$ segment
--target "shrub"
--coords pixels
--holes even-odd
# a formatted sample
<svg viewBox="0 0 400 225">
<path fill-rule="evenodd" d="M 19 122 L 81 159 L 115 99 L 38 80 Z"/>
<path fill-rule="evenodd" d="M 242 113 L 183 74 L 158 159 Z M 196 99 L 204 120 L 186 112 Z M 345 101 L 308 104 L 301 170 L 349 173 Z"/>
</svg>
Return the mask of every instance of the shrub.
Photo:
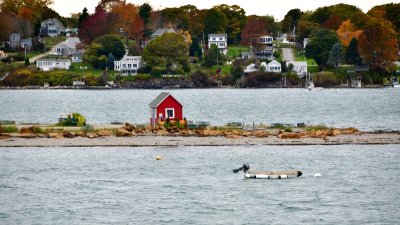
<svg viewBox="0 0 400 225">
<path fill-rule="evenodd" d="M 320 124 L 316 125 L 306 126 L 305 130 L 307 131 L 311 131 L 322 130 L 328 129 L 328 127 L 324 124 Z"/>
<path fill-rule="evenodd" d="M 140 80 L 142 81 L 146 81 L 151 79 L 151 76 L 148 74 L 138 74 L 132 78 L 134 79 L 132 80 L 136 81 Z"/>
<path fill-rule="evenodd" d="M 85 125 L 87 126 L 83 126 L 81 129 L 82 131 L 86 133 L 91 132 L 95 131 L 94 130 L 94 127 L 91 125 Z"/>
<path fill-rule="evenodd" d="M 17 133 L 19 131 L 17 127 L 15 125 L 12 125 L 8 126 L 0 126 L 0 132 L 3 133 Z"/>
<path fill-rule="evenodd" d="M 340 83 L 340 79 L 332 72 L 318 72 L 314 77 L 314 82 L 315 86 L 329 87 L 339 85 Z"/>
</svg>

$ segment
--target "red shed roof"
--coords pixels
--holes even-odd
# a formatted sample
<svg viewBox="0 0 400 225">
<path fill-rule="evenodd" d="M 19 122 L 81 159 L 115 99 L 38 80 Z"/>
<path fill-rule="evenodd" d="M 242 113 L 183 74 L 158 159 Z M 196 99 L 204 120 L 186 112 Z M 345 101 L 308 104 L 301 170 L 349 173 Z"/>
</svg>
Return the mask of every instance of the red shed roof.
<svg viewBox="0 0 400 225">
<path fill-rule="evenodd" d="M 168 96 L 170 96 L 174 99 L 182 106 L 183 106 L 180 102 L 171 95 L 170 94 L 166 92 L 163 92 L 159 94 L 149 105 L 151 107 L 156 107 L 162 103 Z"/>
</svg>

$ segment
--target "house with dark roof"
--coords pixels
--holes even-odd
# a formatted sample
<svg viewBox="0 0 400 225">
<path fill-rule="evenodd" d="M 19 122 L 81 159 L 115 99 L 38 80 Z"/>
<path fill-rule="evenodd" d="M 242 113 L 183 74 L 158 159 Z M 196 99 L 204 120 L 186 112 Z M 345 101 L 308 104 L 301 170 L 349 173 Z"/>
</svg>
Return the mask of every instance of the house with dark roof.
<svg viewBox="0 0 400 225">
<path fill-rule="evenodd" d="M 182 120 L 183 118 L 183 105 L 176 99 L 170 94 L 166 92 L 162 92 L 149 104 L 150 108 L 151 119 L 150 120 L 151 126 L 154 127 L 160 122 L 167 120 L 174 121 Z"/>
</svg>

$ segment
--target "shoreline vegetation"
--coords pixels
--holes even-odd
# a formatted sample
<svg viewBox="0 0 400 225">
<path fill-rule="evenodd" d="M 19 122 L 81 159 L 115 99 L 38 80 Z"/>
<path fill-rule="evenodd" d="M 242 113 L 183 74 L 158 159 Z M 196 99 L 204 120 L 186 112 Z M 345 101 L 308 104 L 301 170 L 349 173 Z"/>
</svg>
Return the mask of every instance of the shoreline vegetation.
<svg viewBox="0 0 400 225">
<path fill-rule="evenodd" d="M 302 128 L 268 127 L 267 126 L 247 128 L 238 126 L 208 126 L 193 128 L 162 127 L 156 128 L 151 128 L 148 126 L 137 126 L 127 123 L 125 125 L 121 124 L 100 125 L 80 127 L 62 127 L 39 125 L 31 125 L 3 126 L 0 131 L 0 147 L 83 147 L 106 146 L 130 146 L 134 147 L 147 146 L 238 146 L 265 145 L 331 145 L 354 144 L 400 144 L 400 131 L 374 131 L 370 132 L 360 131 L 355 128 L 329 128 L 323 125 L 300 127 Z"/>
</svg>

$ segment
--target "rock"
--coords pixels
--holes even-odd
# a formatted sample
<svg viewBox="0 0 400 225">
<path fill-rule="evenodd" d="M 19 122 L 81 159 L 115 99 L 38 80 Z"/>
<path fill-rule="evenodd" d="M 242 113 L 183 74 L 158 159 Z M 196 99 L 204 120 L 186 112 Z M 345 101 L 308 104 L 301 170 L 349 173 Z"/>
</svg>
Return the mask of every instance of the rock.
<svg viewBox="0 0 400 225">
<path fill-rule="evenodd" d="M 99 130 L 97 133 L 97 135 L 101 137 L 106 136 L 112 136 L 113 134 L 111 131 L 107 130 Z"/>
<path fill-rule="evenodd" d="M 347 128 L 345 129 L 341 129 L 341 133 L 344 134 L 353 134 L 359 131 L 355 128 Z"/>
<path fill-rule="evenodd" d="M 204 136 L 220 136 L 224 134 L 220 131 L 218 130 L 203 130 L 200 134 Z"/>
<path fill-rule="evenodd" d="M 23 138 L 29 139 L 32 138 L 36 138 L 36 135 L 31 133 L 24 133 L 22 134 L 18 137 Z"/>
<path fill-rule="evenodd" d="M 5 134 L 0 134 L 0 140 L 2 140 L 9 139 L 11 137 L 9 135 Z"/>
<path fill-rule="evenodd" d="M 162 136 L 168 136 L 170 133 L 168 131 L 164 130 L 158 130 L 156 133 L 157 135 Z"/>
<path fill-rule="evenodd" d="M 284 132 L 283 133 L 278 135 L 279 138 L 284 139 L 297 139 L 301 138 L 301 137 L 300 133 Z"/>
<path fill-rule="evenodd" d="M 133 125 L 129 123 L 125 123 L 125 126 L 122 128 L 124 129 L 130 132 L 131 132 L 137 128 Z"/>
<path fill-rule="evenodd" d="M 338 129 L 332 129 L 332 136 L 342 135 L 340 134 L 342 134 L 340 130 Z"/>
<path fill-rule="evenodd" d="M 54 138 L 59 139 L 64 137 L 62 133 L 48 133 L 47 136 L 49 138 Z"/>
<path fill-rule="evenodd" d="M 87 133 L 86 132 L 86 137 L 89 138 L 97 138 L 100 137 L 96 134 L 98 133 L 91 132 Z"/>
<path fill-rule="evenodd" d="M 269 133 L 266 131 L 255 131 L 254 135 L 256 136 L 254 137 L 261 138 L 268 137 Z"/>
<path fill-rule="evenodd" d="M 20 133 L 23 134 L 32 133 L 31 129 L 29 128 L 31 127 L 21 127 L 20 129 Z"/>
<path fill-rule="evenodd" d="M 226 135 L 226 138 L 238 139 L 243 137 L 239 135 L 238 135 L 230 134 L 232 135 Z"/>
<path fill-rule="evenodd" d="M 75 134 L 70 132 L 64 131 L 63 133 L 63 137 L 68 138 L 74 138 L 75 136 Z"/>
<path fill-rule="evenodd" d="M 77 133 L 76 132 L 75 136 L 84 137 L 86 137 L 86 133 L 81 131 Z"/>
<path fill-rule="evenodd" d="M 119 137 L 127 137 L 131 136 L 131 132 L 125 129 L 121 128 L 116 131 L 116 136 Z"/>
</svg>

